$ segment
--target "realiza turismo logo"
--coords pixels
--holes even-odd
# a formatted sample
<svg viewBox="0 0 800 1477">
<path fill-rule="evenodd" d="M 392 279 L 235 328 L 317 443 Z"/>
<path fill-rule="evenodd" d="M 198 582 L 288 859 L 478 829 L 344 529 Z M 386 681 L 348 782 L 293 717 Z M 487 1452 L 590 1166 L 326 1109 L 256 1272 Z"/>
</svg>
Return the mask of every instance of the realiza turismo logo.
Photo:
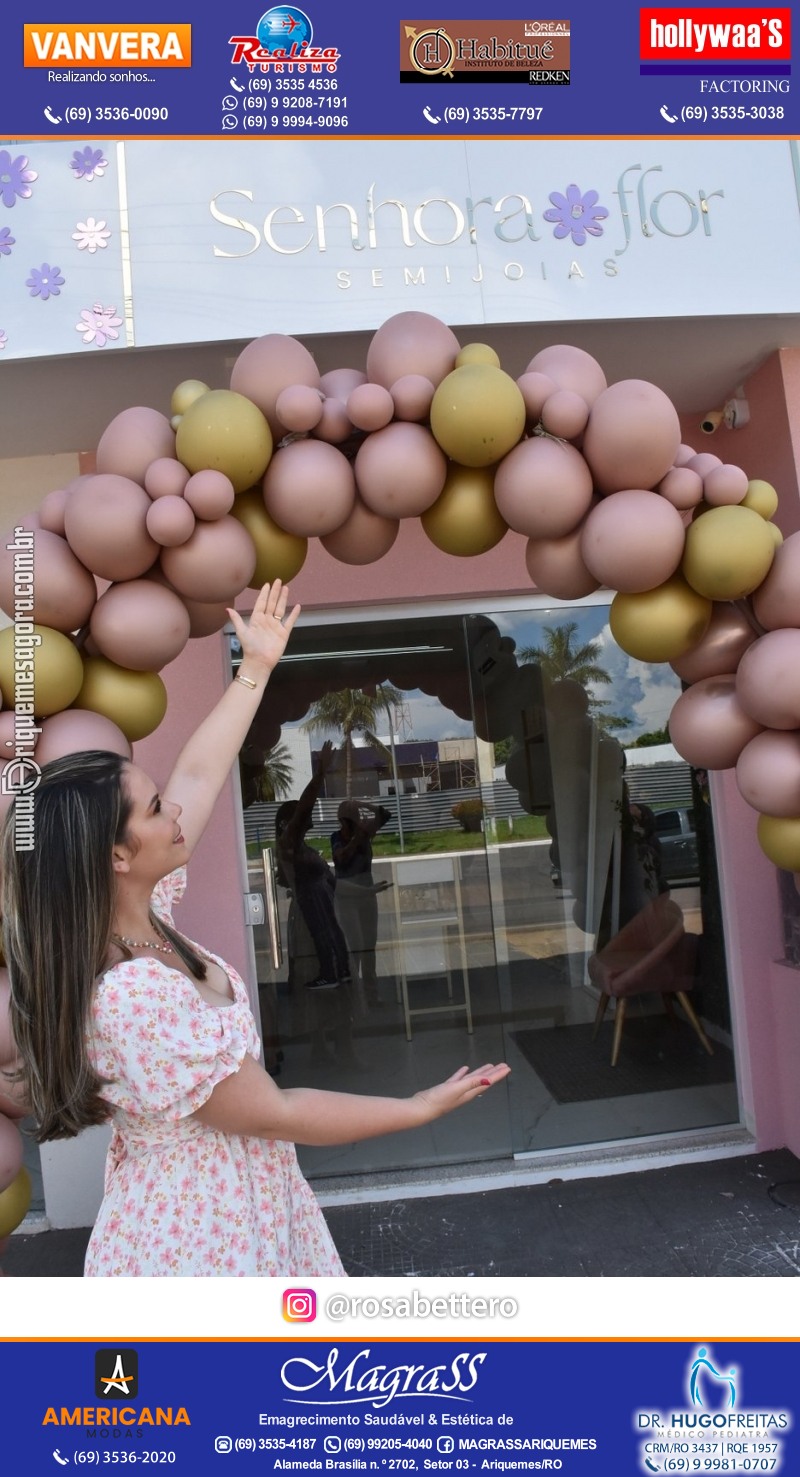
<svg viewBox="0 0 800 1477">
<path fill-rule="evenodd" d="M 255 35 L 234 35 L 229 38 L 229 44 L 233 47 L 232 64 L 237 65 L 245 64 L 252 74 L 257 66 L 261 72 L 272 76 L 283 73 L 334 73 L 341 55 L 336 47 L 315 45 L 311 18 L 302 10 L 292 5 L 278 5 L 267 10 L 257 23 Z"/>
</svg>

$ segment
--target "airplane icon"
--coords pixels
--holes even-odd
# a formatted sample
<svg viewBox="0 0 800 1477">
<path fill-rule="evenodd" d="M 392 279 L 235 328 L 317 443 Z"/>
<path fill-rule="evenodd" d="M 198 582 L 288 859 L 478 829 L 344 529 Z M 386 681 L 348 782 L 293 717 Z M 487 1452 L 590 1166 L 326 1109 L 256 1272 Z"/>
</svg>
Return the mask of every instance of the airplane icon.
<svg viewBox="0 0 800 1477">
<path fill-rule="evenodd" d="M 290 35 L 294 29 L 298 27 L 299 23 L 293 16 L 287 16 L 283 22 L 283 28 L 287 30 Z"/>
</svg>

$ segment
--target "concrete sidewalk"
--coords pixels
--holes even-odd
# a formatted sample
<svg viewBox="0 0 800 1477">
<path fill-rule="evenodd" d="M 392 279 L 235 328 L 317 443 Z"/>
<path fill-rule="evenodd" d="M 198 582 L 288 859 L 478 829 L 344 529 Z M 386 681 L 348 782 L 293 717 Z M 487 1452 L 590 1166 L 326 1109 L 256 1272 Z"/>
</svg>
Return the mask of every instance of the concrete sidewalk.
<svg viewBox="0 0 800 1477">
<path fill-rule="evenodd" d="M 800 1277 L 800 1160 L 786 1150 L 597 1178 L 562 1181 L 469 1193 L 386 1200 L 326 1207 L 324 1212 L 349 1276 L 417 1277 L 467 1276 Z M 81 1277 L 88 1229 L 14 1236 L 1 1265 L 10 1277 Z"/>
</svg>

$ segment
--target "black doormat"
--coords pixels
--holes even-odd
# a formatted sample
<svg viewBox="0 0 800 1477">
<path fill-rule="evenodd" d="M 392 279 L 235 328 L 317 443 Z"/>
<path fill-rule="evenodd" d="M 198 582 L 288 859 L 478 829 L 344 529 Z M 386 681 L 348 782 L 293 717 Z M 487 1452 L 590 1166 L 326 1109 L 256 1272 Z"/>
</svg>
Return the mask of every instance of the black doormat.
<svg viewBox="0 0 800 1477">
<path fill-rule="evenodd" d="M 665 1015 L 638 1017 L 634 1014 L 625 1021 L 617 1066 L 612 1067 L 613 1018 L 603 1023 L 594 1041 L 592 1024 L 525 1030 L 512 1033 L 514 1041 L 556 1102 L 566 1103 L 733 1082 L 735 1077 L 732 1053 L 725 1045 L 713 1041 L 714 1055 L 706 1054 L 690 1026 L 681 1020 L 673 1024 Z"/>
</svg>

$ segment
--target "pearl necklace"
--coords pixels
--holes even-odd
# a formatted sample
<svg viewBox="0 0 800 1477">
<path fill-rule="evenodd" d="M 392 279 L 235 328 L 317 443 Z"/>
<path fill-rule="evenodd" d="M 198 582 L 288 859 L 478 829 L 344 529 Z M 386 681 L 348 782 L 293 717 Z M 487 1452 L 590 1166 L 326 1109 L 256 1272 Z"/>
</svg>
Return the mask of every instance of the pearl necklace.
<svg viewBox="0 0 800 1477">
<path fill-rule="evenodd" d="M 173 946 L 170 944 L 160 943 L 153 940 L 137 941 L 127 937 L 114 934 L 111 939 L 115 942 L 120 943 L 130 948 L 136 949 L 151 948 L 161 953 L 166 954 L 173 952 Z"/>
</svg>

